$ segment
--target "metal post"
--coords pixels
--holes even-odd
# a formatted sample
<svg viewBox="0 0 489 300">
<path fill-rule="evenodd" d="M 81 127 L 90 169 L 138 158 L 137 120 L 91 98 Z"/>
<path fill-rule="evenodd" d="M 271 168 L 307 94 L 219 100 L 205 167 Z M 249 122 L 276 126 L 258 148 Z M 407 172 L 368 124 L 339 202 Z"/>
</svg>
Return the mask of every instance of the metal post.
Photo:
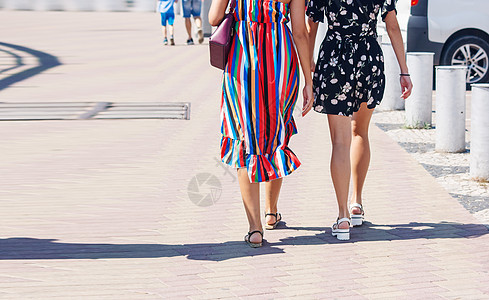
<svg viewBox="0 0 489 300">
<path fill-rule="evenodd" d="M 182 15 L 182 4 L 183 0 L 178 0 L 178 2 L 175 2 L 174 5 L 174 11 L 175 15 Z"/>
<path fill-rule="evenodd" d="M 489 84 L 472 84 L 471 116 L 471 138 L 470 161 L 470 174 L 473 179 L 486 181 L 489 180 L 489 110 Z"/>
<path fill-rule="evenodd" d="M 410 71 L 412 81 L 414 86 L 410 98 L 406 100 L 405 106 L 406 116 L 406 126 L 410 128 L 424 128 L 432 123 L 432 100 L 433 78 L 433 71 L 434 53 L 422 52 L 412 52 L 407 54 L 407 64 Z"/>
<path fill-rule="evenodd" d="M 401 98 L 402 92 L 399 79 L 400 69 L 396 56 L 391 43 L 389 42 L 385 42 L 381 44 L 384 58 L 385 89 L 384 96 L 380 105 L 378 108 L 385 111 L 400 110 L 405 110 L 405 100 Z"/>
<path fill-rule="evenodd" d="M 436 137 L 435 150 L 439 152 L 447 152 L 451 153 L 464 152 L 466 144 L 465 140 L 466 104 L 466 76 L 467 66 L 438 66 L 436 70 Z"/>
<path fill-rule="evenodd" d="M 201 13 L 203 32 L 205 37 L 210 37 L 212 33 L 212 27 L 209 22 L 208 17 L 208 15 L 212 1 L 213 0 L 203 0 L 202 3 L 202 8 Z"/>
</svg>

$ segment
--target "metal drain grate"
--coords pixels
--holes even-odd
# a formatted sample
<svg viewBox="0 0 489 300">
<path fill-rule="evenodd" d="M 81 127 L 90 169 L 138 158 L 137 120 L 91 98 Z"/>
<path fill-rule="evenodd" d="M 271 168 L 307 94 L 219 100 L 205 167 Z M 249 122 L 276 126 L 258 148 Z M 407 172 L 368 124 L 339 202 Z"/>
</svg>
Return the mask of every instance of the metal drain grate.
<svg viewBox="0 0 489 300">
<path fill-rule="evenodd" d="M 4 102 L 0 104 L 0 121 L 31 120 L 72 120 L 95 119 L 177 119 L 190 120 L 190 103 L 186 102 L 121 102 L 117 103 L 111 102 L 40 102 L 6 103 Z"/>
</svg>

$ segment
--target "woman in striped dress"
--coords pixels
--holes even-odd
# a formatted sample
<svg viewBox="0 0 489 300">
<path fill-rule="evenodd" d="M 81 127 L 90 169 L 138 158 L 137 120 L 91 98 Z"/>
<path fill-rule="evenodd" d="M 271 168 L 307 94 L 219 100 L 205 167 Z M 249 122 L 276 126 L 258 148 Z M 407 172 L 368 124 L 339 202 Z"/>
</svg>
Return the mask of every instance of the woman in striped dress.
<svg viewBox="0 0 489 300">
<path fill-rule="evenodd" d="M 238 169 L 238 178 L 245 208 L 249 223 L 249 231 L 244 240 L 252 247 L 262 246 L 263 235 L 260 212 L 259 182 L 265 182 L 266 196 L 266 229 L 273 229 L 282 217 L 277 212 L 277 203 L 283 177 L 290 174 L 300 166 L 300 161 L 288 146 L 289 138 L 298 131 L 292 115 L 298 95 L 299 85 L 299 69 L 298 54 L 305 80 L 303 91 L 304 103 L 302 113 L 303 117 L 312 107 L 312 80 L 310 70 L 310 58 L 308 50 L 308 34 L 305 24 L 305 0 L 213 0 L 209 13 L 209 20 L 212 25 L 218 25 L 223 18 L 229 1 L 237 1 L 234 15 L 236 22 L 233 43 L 224 72 L 221 111 L 222 126 L 221 157 L 223 162 Z M 292 33 L 287 25 L 290 16 Z"/>
</svg>

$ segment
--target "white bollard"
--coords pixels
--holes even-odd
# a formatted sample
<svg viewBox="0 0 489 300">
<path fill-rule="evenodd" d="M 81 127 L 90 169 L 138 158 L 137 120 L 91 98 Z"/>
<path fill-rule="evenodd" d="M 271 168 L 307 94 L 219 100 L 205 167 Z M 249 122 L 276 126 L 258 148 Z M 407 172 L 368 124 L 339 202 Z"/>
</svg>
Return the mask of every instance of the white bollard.
<svg viewBox="0 0 489 300">
<path fill-rule="evenodd" d="M 435 150 L 439 152 L 447 152 L 451 153 L 464 152 L 466 144 L 465 137 L 466 107 L 466 78 L 467 66 L 438 66 L 436 70 L 436 137 Z"/>
<path fill-rule="evenodd" d="M 411 52 L 407 54 L 407 64 L 410 72 L 413 85 L 413 90 L 411 96 L 405 101 L 406 126 L 410 128 L 424 128 L 431 125 L 432 121 L 432 101 L 433 79 L 433 73 L 434 53 L 422 52 Z"/>
<path fill-rule="evenodd" d="M 405 106 L 405 100 L 401 98 L 402 91 L 399 79 L 400 69 L 396 56 L 391 43 L 389 42 L 385 42 L 381 44 L 384 58 L 385 89 L 383 98 L 381 103 L 378 108 L 384 111 L 400 110 L 404 110 Z"/>
<path fill-rule="evenodd" d="M 489 100 L 489 84 L 472 84 L 471 116 L 471 138 L 470 161 L 470 174 L 473 179 L 488 181 L 489 179 Z"/>
</svg>

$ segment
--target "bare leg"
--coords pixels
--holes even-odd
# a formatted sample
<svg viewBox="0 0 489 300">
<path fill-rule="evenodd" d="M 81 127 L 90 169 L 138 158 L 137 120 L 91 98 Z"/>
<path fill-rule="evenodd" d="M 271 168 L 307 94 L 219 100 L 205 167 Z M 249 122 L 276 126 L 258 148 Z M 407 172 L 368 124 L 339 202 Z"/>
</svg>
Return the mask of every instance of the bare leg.
<svg viewBox="0 0 489 300">
<path fill-rule="evenodd" d="M 200 17 L 194 17 L 195 22 L 197 29 L 197 31 L 198 41 L 200 45 L 204 40 L 203 32 L 202 27 L 202 21 Z"/>
<path fill-rule="evenodd" d="M 202 20 L 200 16 L 195 16 L 197 17 L 194 17 L 196 27 L 199 28 L 203 27 L 202 26 Z"/>
<path fill-rule="evenodd" d="M 350 164 L 350 157 L 349 157 L 351 141 L 351 120 L 349 117 L 334 115 L 328 115 L 328 119 L 332 144 L 331 169 L 331 175 L 336 194 L 339 210 L 338 217 L 341 218 L 349 217 L 348 204 L 348 198 L 351 167 Z M 339 225 L 339 228 L 344 229 L 349 228 L 349 223 L 344 222 Z"/>
<path fill-rule="evenodd" d="M 279 195 L 283 180 L 283 178 L 279 178 L 272 181 L 268 182 L 265 183 L 265 198 L 266 196 L 265 211 L 268 213 L 277 213 L 277 206 Z M 267 216 L 266 219 L 267 224 L 274 224 L 277 220 L 272 216 Z"/>
<path fill-rule="evenodd" d="M 362 204 L 362 192 L 370 161 L 370 150 L 368 134 L 369 125 L 373 111 L 373 109 L 368 109 L 366 103 L 362 103 L 359 111 L 355 112 L 352 118 L 352 140 L 350 153 L 352 177 L 352 183 L 353 187 L 351 199 L 351 203 L 357 203 Z M 354 208 L 353 212 L 360 215 L 361 211 L 359 208 Z"/>
<path fill-rule="evenodd" d="M 185 24 L 188 36 L 188 39 L 191 39 L 192 38 L 191 31 L 191 19 L 189 18 L 185 18 Z"/>
<path fill-rule="evenodd" d="M 240 187 L 242 197 L 245 209 L 249 223 L 249 232 L 257 230 L 262 231 L 262 228 L 260 214 L 260 202 L 259 187 L 259 183 L 250 183 L 247 172 L 247 168 L 239 168 L 238 171 L 238 179 Z M 261 236 L 258 234 L 253 234 L 250 238 L 250 242 L 256 243 L 261 242 Z"/>
<path fill-rule="evenodd" d="M 166 26 L 162 26 L 162 30 L 164 38 L 167 38 L 167 31 Z"/>
</svg>

